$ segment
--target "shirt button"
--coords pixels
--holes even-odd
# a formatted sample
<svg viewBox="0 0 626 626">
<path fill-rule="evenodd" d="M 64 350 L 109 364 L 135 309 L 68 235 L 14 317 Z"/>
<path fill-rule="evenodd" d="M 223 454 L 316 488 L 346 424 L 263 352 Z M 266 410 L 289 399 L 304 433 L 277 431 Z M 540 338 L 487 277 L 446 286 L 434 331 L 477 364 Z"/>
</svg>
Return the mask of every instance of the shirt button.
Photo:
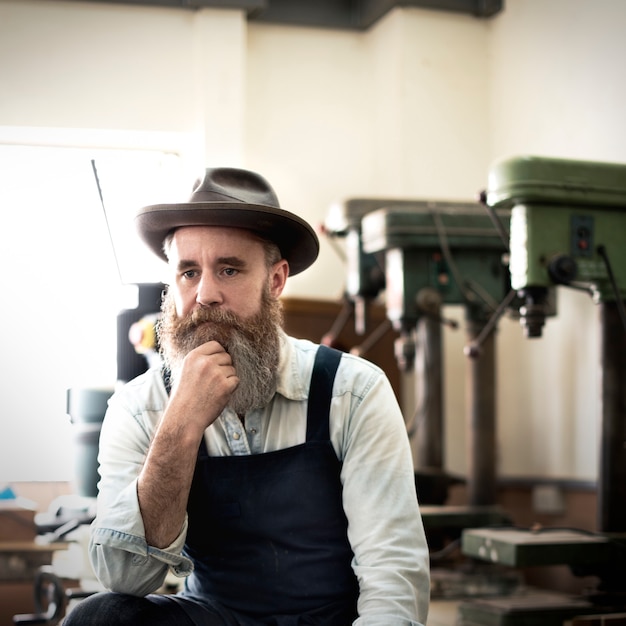
<svg viewBox="0 0 626 626">
<path fill-rule="evenodd" d="M 257 430 L 255 428 L 251 428 L 250 431 L 251 434 L 256 434 Z"/>
<path fill-rule="evenodd" d="M 235 440 L 239 440 L 240 438 L 240 434 L 239 432 L 235 432 L 233 433 L 233 437 Z"/>
</svg>

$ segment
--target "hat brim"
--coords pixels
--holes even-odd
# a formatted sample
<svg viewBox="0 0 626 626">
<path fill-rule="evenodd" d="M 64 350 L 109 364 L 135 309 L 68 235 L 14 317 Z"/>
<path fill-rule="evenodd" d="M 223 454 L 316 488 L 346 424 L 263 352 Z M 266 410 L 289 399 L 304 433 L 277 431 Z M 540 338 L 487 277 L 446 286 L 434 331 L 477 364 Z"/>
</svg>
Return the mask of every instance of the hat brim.
<svg viewBox="0 0 626 626">
<path fill-rule="evenodd" d="M 152 251 L 163 260 L 167 260 L 163 247 L 164 238 L 172 231 L 183 226 L 210 226 L 242 228 L 256 233 L 262 237 L 276 243 L 289 264 L 290 275 L 298 274 L 308 268 L 316 259 L 319 253 L 319 239 L 308 223 L 292 213 L 277 208 L 253 204 L 233 202 L 161 204 L 147 206 L 140 210 L 136 216 L 136 225 L 140 236 Z"/>
</svg>

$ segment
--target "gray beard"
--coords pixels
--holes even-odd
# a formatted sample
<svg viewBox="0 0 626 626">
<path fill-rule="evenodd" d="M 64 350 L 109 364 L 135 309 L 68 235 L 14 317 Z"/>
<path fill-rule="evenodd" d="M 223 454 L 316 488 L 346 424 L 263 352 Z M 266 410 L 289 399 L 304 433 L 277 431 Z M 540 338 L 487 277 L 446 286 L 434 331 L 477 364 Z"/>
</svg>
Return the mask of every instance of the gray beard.
<svg viewBox="0 0 626 626">
<path fill-rule="evenodd" d="M 280 303 L 266 296 L 263 300 L 261 311 L 250 320 L 244 320 L 229 312 L 205 310 L 199 313 L 203 319 L 210 318 L 211 322 L 198 326 L 189 317 L 181 320 L 177 316 L 172 298 L 167 294 L 163 300 L 162 315 L 158 326 L 160 349 L 165 363 L 171 372 L 171 381 L 174 386 L 181 373 L 183 360 L 189 351 L 211 340 L 217 340 L 230 355 L 240 381 L 238 386 L 231 396 L 227 406 L 241 416 L 251 410 L 266 407 L 271 401 L 277 389 L 280 337 L 280 330 L 282 326 L 282 311 Z"/>
</svg>

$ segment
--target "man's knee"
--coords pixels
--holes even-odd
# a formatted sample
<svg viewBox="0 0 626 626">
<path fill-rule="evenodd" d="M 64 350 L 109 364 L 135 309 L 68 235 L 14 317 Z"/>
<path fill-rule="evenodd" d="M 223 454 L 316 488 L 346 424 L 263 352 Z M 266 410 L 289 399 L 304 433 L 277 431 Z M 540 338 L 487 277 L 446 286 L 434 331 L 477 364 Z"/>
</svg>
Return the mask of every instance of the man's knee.
<svg viewBox="0 0 626 626">
<path fill-rule="evenodd" d="M 88 597 L 82 600 L 70 609 L 62 622 L 62 626 L 129 626 L 138 624 L 137 619 L 141 617 L 150 617 L 151 608 L 149 602 L 145 598 L 110 592 L 101 592 Z"/>
</svg>

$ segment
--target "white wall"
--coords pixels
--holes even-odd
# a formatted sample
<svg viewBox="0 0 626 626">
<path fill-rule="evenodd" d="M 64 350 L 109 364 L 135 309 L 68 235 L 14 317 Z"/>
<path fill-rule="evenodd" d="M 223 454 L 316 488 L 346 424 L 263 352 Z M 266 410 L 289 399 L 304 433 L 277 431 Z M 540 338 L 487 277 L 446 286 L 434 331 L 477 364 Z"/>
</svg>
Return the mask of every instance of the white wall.
<svg viewBox="0 0 626 626">
<path fill-rule="evenodd" d="M 193 78 L 193 39 L 189 36 L 194 20 L 193 13 L 174 10 L 147 10 L 126 6 L 112 8 L 106 5 L 39 1 L 0 2 L 0 57 L 3 94 L 0 112 L 2 126 L 32 126 L 143 131 L 193 131 L 195 122 L 188 105 L 194 102 L 195 84 Z"/>
<path fill-rule="evenodd" d="M 624 58 L 626 4 L 618 0 L 506 0 L 504 12 L 489 20 L 435 11 L 396 8 L 367 33 L 249 24 L 238 10 L 189 11 L 60 1 L 0 0 L 0 142 L 133 148 L 161 148 L 182 154 L 190 173 L 209 165 L 236 164 L 257 169 L 273 182 L 283 205 L 319 225 L 332 201 L 353 196 L 394 196 L 469 200 L 485 185 L 489 164 L 499 156 L 532 153 L 626 162 L 626 128 L 621 109 L 626 90 L 620 59 Z M 559 317 L 549 321 L 541 341 L 525 341 L 515 321 L 502 320 L 498 337 L 499 468 L 503 475 L 543 475 L 592 478 L 596 475 L 597 327 L 595 307 L 579 294 L 559 293 Z M 446 452 L 450 470 L 465 472 L 464 381 L 463 332 L 446 332 Z M 323 239 L 319 263 L 289 284 L 288 295 L 338 299 L 343 291 L 343 268 L 329 243 Z M 462 312 L 453 309 L 448 313 L 462 321 Z"/>
<path fill-rule="evenodd" d="M 491 151 L 494 158 L 525 152 L 593 160 L 625 162 L 626 158 L 626 124 L 623 113 L 625 67 L 622 62 L 626 48 L 626 4 L 621 0 L 506 0 L 506 10 L 490 24 L 490 135 Z"/>
</svg>

